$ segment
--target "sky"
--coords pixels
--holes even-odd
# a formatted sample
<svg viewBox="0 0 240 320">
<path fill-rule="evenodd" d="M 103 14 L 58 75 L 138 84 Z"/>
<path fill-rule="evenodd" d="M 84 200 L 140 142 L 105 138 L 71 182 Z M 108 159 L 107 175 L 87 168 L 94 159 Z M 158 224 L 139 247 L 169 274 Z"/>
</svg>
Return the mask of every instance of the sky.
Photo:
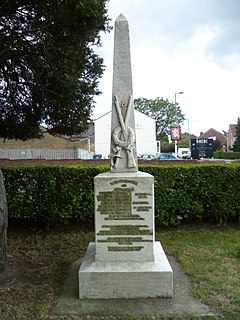
<svg viewBox="0 0 240 320">
<path fill-rule="evenodd" d="M 108 15 L 111 19 L 110 23 L 114 28 L 114 22 L 120 14 L 124 15 L 129 23 L 132 72 L 133 90 L 134 99 L 141 98 L 153 99 L 161 97 L 175 103 L 175 97 L 186 119 L 182 126 L 182 131 L 197 135 L 212 128 L 222 133 L 228 130 L 230 124 L 235 124 L 240 114 L 240 0 L 110 0 L 108 7 Z M 101 96 L 95 98 L 96 103 L 93 115 L 93 120 L 111 110 L 113 66 L 113 43 L 114 29 L 109 33 L 101 33 L 102 48 L 97 49 L 97 53 L 104 59 L 105 71 L 99 83 L 99 88 L 102 93 Z"/>
</svg>

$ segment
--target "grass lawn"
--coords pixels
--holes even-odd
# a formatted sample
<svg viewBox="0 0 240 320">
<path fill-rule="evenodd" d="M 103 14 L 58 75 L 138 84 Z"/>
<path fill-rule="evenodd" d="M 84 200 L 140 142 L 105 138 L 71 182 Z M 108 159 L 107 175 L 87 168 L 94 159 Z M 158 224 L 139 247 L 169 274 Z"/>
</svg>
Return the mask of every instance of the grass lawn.
<svg viewBox="0 0 240 320">
<path fill-rule="evenodd" d="M 25 228 L 9 227 L 8 238 L 8 251 L 7 258 L 8 266 L 4 274 L 0 274 L 0 320 L 25 319 L 59 319 L 48 315 L 56 300 L 58 292 L 62 285 L 71 264 L 85 253 L 88 243 L 94 239 L 94 233 L 91 228 L 82 227 L 75 224 L 47 231 L 31 230 Z M 193 295 L 209 306 L 212 311 L 223 316 L 205 317 L 205 319 L 226 319 L 240 320 L 240 226 L 220 228 L 184 226 L 172 229 L 157 230 L 156 239 L 161 241 L 166 253 L 175 257 L 180 263 L 184 271 L 191 278 Z M 66 316 L 60 319 L 83 319 L 80 317 Z M 187 320 L 198 319 L 191 317 Z"/>
</svg>

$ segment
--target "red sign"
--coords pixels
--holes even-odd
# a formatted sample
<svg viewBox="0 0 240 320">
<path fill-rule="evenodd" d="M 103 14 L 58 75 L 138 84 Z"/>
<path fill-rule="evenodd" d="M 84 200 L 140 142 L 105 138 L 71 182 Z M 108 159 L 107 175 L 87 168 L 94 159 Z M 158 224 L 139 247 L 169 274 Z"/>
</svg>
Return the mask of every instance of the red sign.
<svg viewBox="0 0 240 320">
<path fill-rule="evenodd" d="M 181 133 L 180 126 L 176 127 L 171 127 L 171 139 L 174 140 L 179 140 L 181 137 Z"/>
</svg>

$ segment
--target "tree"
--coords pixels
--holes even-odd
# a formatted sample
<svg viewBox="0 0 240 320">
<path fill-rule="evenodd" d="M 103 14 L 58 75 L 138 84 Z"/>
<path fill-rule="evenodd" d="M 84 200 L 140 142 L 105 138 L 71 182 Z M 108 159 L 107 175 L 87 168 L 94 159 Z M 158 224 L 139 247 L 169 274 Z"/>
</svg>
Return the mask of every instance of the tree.
<svg viewBox="0 0 240 320">
<path fill-rule="evenodd" d="M 100 93 L 97 88 L 99 79 L 104 71 L 103 60 L 94 53 L 93 47 L 100 44 L 99 31 L 109 31 L 106 5 L 108 0 L 22 0 L 11 1 L 7 0 L 2 0 L 0 4 L 0 137 L 6 139 L 19 139 L 24 140 L 41 137 L 40 124 L 45 123 L 49 132 L 53 134 L 65 134 L 70 135 L 83 132 L 86 128 L 94 102 L 93 97 Z M 8 219 L 6 198 L 2 173 L 0 169 L 0 273 L 5 267 L 7 228 Z"/>
<path fill-rule="evenodd" d="M 156 99 L 152 99 L 140 98 L 134 100 L 135 109 L 143 113 L 156 120 L 156 135 L 158 140 L 167 140 L 167 138 L 170 133 L 170 128 L 173 123 L 176 122 L 180 125 L 185 120 L 184 116 L 181 111 L 180 107 L 177 103 L 175 104 L 166 99 L 161 98 L 157 97 Z"/>
<path fill-rule="evenodd" d="M 220 140 L 217 139 L 213 141 L 213 151 L 221 151 L 222 149 L 222 144 Z"/>
<path fill-rule="evenodd" d="M 236 127 L 236 140 L 234 142 L 233 147 L 233 151 L 236 152 L 240 152 L 240 119 L 238 116 L 238 119 Z"/>
<path fill-rule="evenodd" d="M 47 127 L 49 133 L 70 135 L 80 133 L 86 130 L 88 121 L 94 104 L 94 96 L 100 94 L 98 87 L 98 82 L 104 71 L 103 60 L 95 54 L 93 48 L 100 45 L 99 31 L 109 31 L 107 12 L 106 6 L 109 0 L 57 0 L 53 1 L 47 0 L 2 0 L 0 6 L 0 137 L 5 138 L 26 140 L 32 138 L 39 138 L 41 134 L 39 126 L 43 122 Z"/>
<path fill-rule="evenodd" d="M 1 272 L 5 269 L 6 261 L 6 247 L 7 237 L 8 217 L 8 212 L 6 194 L 3 177 L 2 172 L 0 169 L 0 272 Z"/>
<path fill-rule="evenodd" d="M 190 142 L 191 144 L 190 138 L 190 134 L 185 132 L 186 133 L 181 133 L 181 138 L 178 142 L 178 148 L 190 148 Z"/>
</svg>

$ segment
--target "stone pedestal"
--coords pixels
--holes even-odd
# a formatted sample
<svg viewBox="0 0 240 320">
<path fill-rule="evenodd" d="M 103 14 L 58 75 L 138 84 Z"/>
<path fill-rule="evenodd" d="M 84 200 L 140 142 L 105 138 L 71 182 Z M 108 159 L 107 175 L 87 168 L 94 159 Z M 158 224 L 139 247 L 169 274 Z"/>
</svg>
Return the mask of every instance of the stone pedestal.
<svg viewBox="0 0 240 320">
<path fill-rule="evenodd" d="M 79 271 L 79 299 L 139 298 L 156 297 L 171 297 L 173 292 L 173 273 L 170 265 L 159 242 L 155 242 L 154 221 L 154 177 L 149 174 L 137 171 L 139 172 L 115 173 L 108 172 L 96 176 L 94 180 L 95 190 L 95 243 L 90 244 Z"/>
<path fill-rule="evenodd" d="M 95 257 L 95 243 L 90 243 L 79 272 L 79 295 L 80 299 L 99 299 L 144 298 L 172 297 L 173 291 L 173 273 L 171 267 L 159 242 L 154 242 L 154 248 L 155 254 L 154 261 L 140 262 L 96 262 Z"/>
</svg>

